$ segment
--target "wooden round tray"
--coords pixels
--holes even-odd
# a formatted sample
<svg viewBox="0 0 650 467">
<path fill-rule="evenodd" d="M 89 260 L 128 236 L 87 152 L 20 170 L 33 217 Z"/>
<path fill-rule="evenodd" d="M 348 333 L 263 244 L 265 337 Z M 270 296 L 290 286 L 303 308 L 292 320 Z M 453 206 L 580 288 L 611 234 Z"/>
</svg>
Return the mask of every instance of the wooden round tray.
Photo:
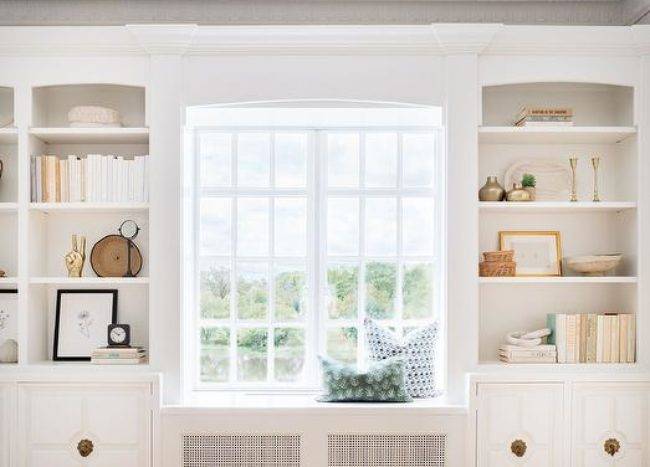
<svg viewBox="0 0 650 467">
<path fill-rule="evenodd" d="M 108 235 L 100 240 L 93 246 L 90 257 L 91 267 L 98 277 L 129 277 L 128 273 L 128 265 L 127 254 L 129 241 L 131 244 L 131 270 L 133 276 L 137 276 L 142 267 L 143 261 L 141 253 L 135 244 L 126 238 L 119 235 Z"/>
</svg>

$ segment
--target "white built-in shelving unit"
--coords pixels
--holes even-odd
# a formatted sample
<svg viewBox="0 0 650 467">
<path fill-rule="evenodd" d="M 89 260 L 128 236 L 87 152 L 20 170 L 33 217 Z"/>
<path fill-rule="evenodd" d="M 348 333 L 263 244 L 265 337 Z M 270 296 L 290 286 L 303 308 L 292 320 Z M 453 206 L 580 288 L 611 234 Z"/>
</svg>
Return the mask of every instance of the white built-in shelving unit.
<svg viewBox="0 0 650 467">
<path fill-rule="evenodd" d="M 129 157 L 149 154 L 149 132 L 147 125 L 144 87 L 109 84 L 58 85 L 35 87 L 15 101 L 13 89 L 0 87 L 0 121 L 6 120 L 6 115 L 21 114 L 17 124 L 0 130 L 0 158 L 4 164 L 4 172 L 0 181 L 0 241 L 4 246 L 0 251 L 0 268 L 6 271 L 7 277 L 0 279 L 0 289 L 18 289 L 19 319 L 18 335 L 19 351 L 18 368 L 90 368 L 89 362 L 69 363 L 52 362 L 53 333 L 57 289 L 118 289 L 118 322 L 132 325 L 132 343 L 149 347 L 149 203 L 37 203 L 31 201 L 30 157 L 46 154 L 85 156 L 89 154 L 109 154 Z M 94 244 L 104 236 L 117 233 L 118 228 L 125 219 L 134 219 L 141 229 L 135 241 L 143 256 L 143 268 L 137 278 L 98 278 L 90 266 L 90 253 Z M 67 112 L 76 105 L 101 105 L 120 111 L 123 126 L 119 128 L 69 128 L 67 120 Z M 68 278 L 63 257 L 70 249 L 72 234 L 86 235 L 87 240 L 86 261 L 82 278 Z M 147 368 L 146 364 L 136 368 Z"/>
<path fill-rule="evenodd" d="M 479 153 L 479 187 L 483 185 L 488 175 L 497 175 L 502 185 L 507 168 L 519 160 L 552 160 L 568 164 L 569 155 L 578 156 L 578 202 L 560 201 L 538 201 L 526 203 L 476 202 L 479 221 L 479 251 L 498 250 L 498 231 L 532 230 L 559 231 L 562 235 L 562 258 L 589 254 L 619 252 L 623 254 L 622 264 L 611 274 L 604 277 L 581 277 L 564 266 L 563 277 L 525 277 L 479 278 L 479 323 L 478 364 L 483 371 L 498 370 L 521 371 L 528 369 L 558 368 L 558 365 L 506 365 L 498 362 L 498 348 L 507 332 L 545 328 L 547 313 L 593 313 L 612 312 L 635 313 L 639 320 L 639 227 L 638 212 L 642 199 L 639 195 L 638 170 L 640 156 L 637 147 L 638 133 L 634 116 L 634 88 L 607 84 L 541 82 L 533 83 L 482 86 L 481 103 L 481 123 L 478 129 Z M 522 106 L 572 107 L 574 112 L 574 127 L 512 127 L 512 120 Z M 599 178 L 601 202 L 592 202 L 592 169 L 588 160 L 593 154 L 601 157 Z M 591 371 L 634 370 L 635 364 L 582 365 L 561 365 L 568 369 L 586 369 Z"/>
</svg>

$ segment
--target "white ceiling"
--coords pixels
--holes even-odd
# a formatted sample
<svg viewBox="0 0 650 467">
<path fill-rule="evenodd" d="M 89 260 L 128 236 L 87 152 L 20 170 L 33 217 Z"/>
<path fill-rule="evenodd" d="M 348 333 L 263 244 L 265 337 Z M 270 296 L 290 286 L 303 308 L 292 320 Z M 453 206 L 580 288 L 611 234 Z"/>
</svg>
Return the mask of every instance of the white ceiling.
<svg viewBox="0 0 650 467">
<path fill-rule="evenodd" d="M 0 0 L 0 25 L 119 25 L 131 23 L 162 23 L 166 22 L 208 24 L 424 24 L 438 22 L 482 22 L 520 24 L 629 25 L 649 21 L 650 0 L 372 0 Z"/>
</svg>

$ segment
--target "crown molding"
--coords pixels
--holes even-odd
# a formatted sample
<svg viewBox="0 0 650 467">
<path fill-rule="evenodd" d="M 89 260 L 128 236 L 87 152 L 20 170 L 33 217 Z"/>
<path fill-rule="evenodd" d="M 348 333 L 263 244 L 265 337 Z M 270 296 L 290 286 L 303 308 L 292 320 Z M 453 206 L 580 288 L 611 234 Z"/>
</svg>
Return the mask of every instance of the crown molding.
<svg viewBox="0 0 650 467">
<path fill-rule="evenodd" d="M 158 24 L 154 25 L 126 25 L 126 28 L 146 52 L 151 55 L 184 55 L 192 44 L 194 36 L 198 28 L 196 24 Z"/>
<path fill-rule="evenodd" d="M 145 51 L 122 26 L 74 27 L 0 27 L 0 56 L 97 56 L 116 55 L 120 56 L 137 55 L 144 55 Z"/>
<path fill-rule="evenodd" d="M 637 54 L 634 44 L 631 27 L 622 26 L 506 26 L 496 34 L 493 41 L 484 51 L 485 55 L 566 55 L 589 56 L 597 55 L 614 56 L 633 56 Z"/>
<path fill-rule="evenodd" d="M 639 55 L 650 55 L 650 25 L 636 25 L 631 27 L 633 37 L 635 42 L 636 50 Z"/>
<path fill-rule="evenodd" d="M 406 25 L 408 26 L 268 26 L 264 27 L 250 26 L 199 27 L 195 35 L 193 44 L 187 54 L 196 55 L 226 54 L 251 55 L 265 54 L 316 55 L 334 54 L 339 55 L 368 54 L 440 54 L 440 48 L 429 26 Z"/>
<path fill-rule="evenodd" d="M 162 54 L 203 56 L 212 55 L 428 55 L 471 54 L 481 55 L 636 56 L 650 54 L 650 25 L 627 26 L 506 26 L 499 24 L 448 24 L 387 26 L 198 26 L 194 24 L 142 25 L 83 27 L 0 27 L 0 56 L 138 56 Z"/>
<path fill-rule="evenodd" d="M 490 44 L 494 37 L 504 26 L 501 24 L 433 24 L 432 29 L 437 39 L 443 54 L 447 55 L 452 54 L 480 54 Z"/>
</svg>

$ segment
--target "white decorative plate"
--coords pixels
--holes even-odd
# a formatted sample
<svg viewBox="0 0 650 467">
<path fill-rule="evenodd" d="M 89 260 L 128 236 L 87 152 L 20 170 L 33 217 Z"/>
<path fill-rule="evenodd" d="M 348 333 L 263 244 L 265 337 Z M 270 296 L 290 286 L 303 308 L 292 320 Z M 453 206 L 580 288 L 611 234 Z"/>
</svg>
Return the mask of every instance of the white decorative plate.
<svg viewBox="0 0 650 467">
<path fill-rule="evenodd" d="M 563 163 L 551 160 L 523 160 L 515 163 L 508 168 L 504 177 L 506 190 L 512 189 L 513 183 L 520 183 L 523 175 L 527 173 L 533 174 L 536 179 L 536 200 L 541 201 L 565 201 L 569 199 L 571 184 L 571 171 L 568 161 Z"/>
</svg>

